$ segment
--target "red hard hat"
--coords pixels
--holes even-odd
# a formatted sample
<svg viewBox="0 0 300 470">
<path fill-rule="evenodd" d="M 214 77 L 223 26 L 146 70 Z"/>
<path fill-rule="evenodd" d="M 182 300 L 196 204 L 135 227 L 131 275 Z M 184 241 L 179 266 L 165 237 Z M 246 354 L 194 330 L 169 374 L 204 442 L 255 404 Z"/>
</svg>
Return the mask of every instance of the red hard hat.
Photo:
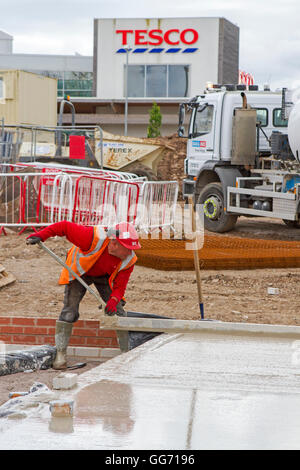
<svg viewBox="0 0 300 470">
<path fill-rule="evenodd" d="M 139 240 L 138 234 L 136 230 L 133 225 L 127 222 L 122 222 L 118 224 L 112 229 L 108 230 L 107 236 L 114 236 L 119 242 L 122 245 L 126 248 L 132 250 L 140 249 L 141 247 Z"/>
</svg>

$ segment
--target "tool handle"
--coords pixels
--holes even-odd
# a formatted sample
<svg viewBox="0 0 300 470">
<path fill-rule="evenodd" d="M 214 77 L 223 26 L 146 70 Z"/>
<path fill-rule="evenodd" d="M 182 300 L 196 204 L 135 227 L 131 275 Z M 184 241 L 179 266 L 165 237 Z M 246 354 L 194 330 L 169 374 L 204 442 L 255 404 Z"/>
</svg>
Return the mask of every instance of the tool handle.
<svg viewBox="0 0 300 470">
<path fill-rule="evenodd" d="M 69 273 L 79 281 L 97 300 L 104 308 L 106 305 L 105 303 L 99 295 L 76 273 L 65 263 L 53 252 L 41 241 L 38 244 L 41 248 L 51 256 L 60 264 L 69 271 Z"/>
<path fill-rule="evenodd" d="M 189 196 L 190 213 L 192 230 L 193 234 L 195 234 L 192 242 L 194 246 L 193 250 L 194 260 L 194 264 L 196 276 L 198 296 L 198 298 L 200 310 L 201 319 L 205 318 L 204 317 L 204 313 L 203 298 L 202 293 L 201 282 L 200 267 L 197 246 L 196 224 L 196 220 L 193 200 L 192 196 Z"/>
</svg>

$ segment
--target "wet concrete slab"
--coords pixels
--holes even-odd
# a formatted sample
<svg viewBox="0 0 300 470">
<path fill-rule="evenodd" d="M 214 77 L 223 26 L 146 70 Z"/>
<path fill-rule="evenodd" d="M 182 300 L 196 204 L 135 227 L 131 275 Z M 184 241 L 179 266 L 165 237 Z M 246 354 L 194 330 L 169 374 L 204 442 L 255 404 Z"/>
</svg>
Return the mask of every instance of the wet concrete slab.
<svg viewBox="0 0 300 470">
<path fill-rule="evenodd" d="M 186 334 L 164 334 L 127 353 L 121 355 L 79 376 L 77 388 L 72 391 L 61 392 L 60 397 L 74 400 L 74 416 L 69 418 L 54 418 L 46 405 L 28 415 L 25 419 L 15 420 L 1 419 L 0 424 L 0 449 L 167 449 L 300 449 L 300 441 L 300 345 L 297 327 L 293 330 L 295 334 L 273 333 L 269 328 L 267 334 L 226 329 L 206 329 Z"/>
</svg>

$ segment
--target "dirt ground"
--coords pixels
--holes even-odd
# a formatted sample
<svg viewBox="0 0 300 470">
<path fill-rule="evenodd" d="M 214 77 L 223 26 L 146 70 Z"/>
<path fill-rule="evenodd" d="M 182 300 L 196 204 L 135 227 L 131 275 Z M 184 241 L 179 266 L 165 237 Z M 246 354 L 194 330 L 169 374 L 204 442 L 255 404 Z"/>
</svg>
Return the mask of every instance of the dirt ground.
<svg viewBox="0 0 300 470">
<path fill-rule="evenodd" d="M 234 322 L 264 323 L 271 324 L 300 325 L 299 307 L 300 303 L 300 268 L 280 269 L 202 271 L 201 276 L 205 318 Z M 61 267 L 37 246 L 26 246 L 25 239 L 30 232 L 19 234 L 7 229 L 7 236 L 0 235 L 0 263 L 17 278 L 15 283 L 0 289 L 0 316 L 36 316 L 48 318 L 57 318 L 62 307 L 63 289 L 57 282 Z M 195 272 L 191 271 L 170 271 L 166 272 L 136 265 L 126 291 L 127 310 L 170 316 L 180 319 L 200 319 Z M 219 236 L 231 236 L 300 241 L 300 230 L 287 227 L 279 220 L 254 219 L 239 218 L 235 231 Z M 34 381 L 39 381 L 51 387 L 53 376 L 58 373 L 52 370 L 29 373 L 21 373 L 0 377 L 0 404 L 7 400 L 9 391 L 27 391 Z M 97 302 L 91 294 L 87 293 L 81 304 L 80 314 L 82 319 L 98 319 Z M 46 245 L 64 260 L 70 244 L 65 239 L 56 238 L 47 240 Z M 267 287 L 276 287 L 280 290 L 278 295 L 267 294 Z M 89 363 L 85 368 L 76 370 L 78 374 L 99 363 Z"/>
</svg>

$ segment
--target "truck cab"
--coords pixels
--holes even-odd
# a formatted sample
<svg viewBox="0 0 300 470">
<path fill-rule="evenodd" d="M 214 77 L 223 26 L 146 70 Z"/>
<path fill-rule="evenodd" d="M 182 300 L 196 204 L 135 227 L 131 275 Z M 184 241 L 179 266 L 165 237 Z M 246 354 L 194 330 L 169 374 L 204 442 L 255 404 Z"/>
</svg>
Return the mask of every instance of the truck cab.
<svg viewBox="0 0 300 470">
<path fill-rule="evenodd" d="M 232 122 L 235 110 L 242 107 L 242 100 L 241 91 L 218 91 L 197 96 L 191 108 L 191 115 L 188 129 L 187 156 L 185 163 L 185 172 L 187 176 L 183 184 L 183 193 L 185 198 L 194 192 L 195 180 L 204 164 L 208 161 L 219 162 L 230 165 L 232 152 Z M 256 110 L 258 127 L 256 145 L 260 155 L 271 155 L 270 144 L 268 140 L 274 130 L 284 132 L 287 126 L 287 121 L 281 119 L 281 92 L 259 91 L 246 92 L 247 104 Z"/>
<path fill-rule="evenodd" d="M 259 91 L 257 85 L 248 88 L 239 86 L 225 86 L 216 90 L 208 90 L 180 107 L 179 136 L 183 136 L 184 111 L 186 107 L 191 112 L 187 135 L 187 156 L 184 163 L 186 176 L 183 182 L 183 195 L 186 200 L 192 194 L 196 208 L 203 206 L 205 228 L 216 233 L 232 230 L 239 215 L 281 218 L 287 223 L 300 227 L 300 170 L 299 159 L 288 168 L 287 160 L 296 160 L 288 144 L 288 120 L 284 112 L 284 95 L 282 91 L 274 92 L 267 90 Z M 291 187 L 288 191 L 287 181 L 291 181 Z"/>
</svg>

